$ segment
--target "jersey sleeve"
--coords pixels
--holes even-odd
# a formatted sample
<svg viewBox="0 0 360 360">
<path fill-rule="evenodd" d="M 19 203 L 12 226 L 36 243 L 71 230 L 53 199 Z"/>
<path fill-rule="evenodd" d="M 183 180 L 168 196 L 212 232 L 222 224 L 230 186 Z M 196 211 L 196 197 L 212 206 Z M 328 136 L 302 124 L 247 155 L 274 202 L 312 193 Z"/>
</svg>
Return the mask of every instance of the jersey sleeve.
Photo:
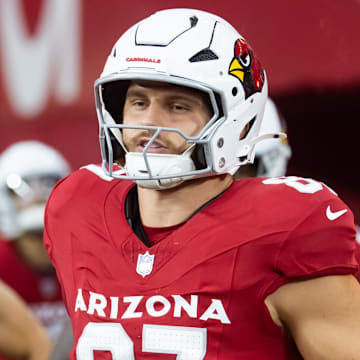
<svg viewBox="0 0 360 360">
<path fill-rule="evenodd" d="M 67 294 L 65 291 L 65 282 L 71 285 L 73 282 L 73 275 L 71 271 L 72 258 L 71 253 L 71 245 L 68 240 L 66 235 L 69 229 L 69 218 L 74 220 L 74 216 L 70 209 L 75 208 L 76 201 L 73 201 L 74 195 L 72 189 L 71 174 L 59 182 L 58 182 L 51 193 L 46 206 L 44 218 L 44 229 L 43 242 L 48 255 L 56 271 L 56 274 L 59 281 L 65 306 L 69 312 L 69 305 L 67 301 Z"/>
<path fill-rule="evenodd" d="M 352 212 L 338 197 L 334 195 L 323 201 L 314 204 L 309 212 L 294 227 L 282 243 L 276 262 L 276 269 L 288 278 L 308 278 L 327 275 L 354 274 L 358 268 L 358 264 L 356 260 L 356 234 Z"/>
<path fill-rule="evenodd" d="M 58 189 L 65 180 L 67 178 L 64 178 L 56 184 L 49 197 L 46 206 L 44 217 L 44 225 L 43 240 L 45 248 L 50 259 L 54 264 L 54 260 L 52 254 L 53 247 L 51 235 L 50 234 L 51 224 L 53 221 L 53 217 L 56 217 L 56 214 L 54 212 L 53 202 L 54 202 L 56 198 L 55 194 L 56 194 Z"/>
</svg>

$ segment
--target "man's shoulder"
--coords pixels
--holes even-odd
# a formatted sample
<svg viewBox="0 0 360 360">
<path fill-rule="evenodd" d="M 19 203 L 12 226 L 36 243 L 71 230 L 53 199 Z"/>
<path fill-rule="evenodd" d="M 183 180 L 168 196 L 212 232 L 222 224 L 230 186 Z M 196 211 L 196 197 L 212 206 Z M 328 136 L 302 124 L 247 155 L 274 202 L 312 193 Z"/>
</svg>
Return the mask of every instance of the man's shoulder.
<svg viewBox="0 0 360 360">
<path fill-rule="evenodd" d="M 306 178 L 295 176 L 281 176 L 283 177 L 269 178 L 252 178 L 246 179 L 243 187 L 240 180 L 237 186 L 239 195 L 241 197 L 245 196 L 254 201 L 256 200 L 260 202 L 254 204 L 261 204 L 265 202 L 271 202 L 273 205 L 278 204 L 284 205 L 293 204 L 299 206 L 300 205 L 312 207 L 318 204 L 336 199 L 341 201 L 335 192 L 325 184 L 310 178 Z"/>
<path fill-rule="evenodd" d="M 96 185 L 102 186 L 109 184 L 114 181 L 114 178 L 107 176 L 104 172 L 101 166 L 94 164 L 91 164 L 84 166 L 73 172 L 62 180 L 55 188 L 62 188 L 64 187 L 69 188 L 82 189 L 86 187 Z"/>
<path fill-rule="evenodd" d="M 47 206 L 47 211 L 48 213 L 50 208 L 52 211 L 71 207 L 74 208 L 86 207 L 90 204 L 98 204 L 105 199 L 106 196 L 113 187 L 116 186 L 120 188 L 128 186 L 128 182 L 115 179 L 106 175 L 100 166 L 94 164 L 90 164 L 79 169 L 57 183 L 52 192 L 49 198 Z"/>
<path fill-rule="evenodd" d="M 344 223 L 344 219 L 349 226 L 353 220 L 352 212 L 348 207 L 337 195 L 333 190 L 323 183 L 309 178 L 291 176 L 287 177 L 267 178 L 251 178 L 239 181 L 234 187 L 229 198 L 228 204 L 231 208 L 233 213 L 243 213 L 245 208 L 247 213 L 258 219 L 265 226 L 268 224 L 275 227 L 284 224 L 289 231 L 304 222 L 310 226 L 328 226 L 333 227 Z"/>
<path fill-rule="evenodd" d="M 90 189 L 103 189 L 105 190 L 111 187 L 120 182 L 124 182 L 109 176 L 105 174 L 101 166 L 94 164 L 90 164 L 80 168 L 69 175 L 63 179 L 58 183 L 54 189 L 54 193 L 61 191 L 76 191 L 82 193 L 87 191 Z"/>
<path fill-rule="evenodd" d="M 318 274 L 330 275 L 344 273 L 352 273 L 357 266 L 354 262 L 355 234 L 353 214 L 350 209 L 337 195 L 333 190 L 323 183 L 312 179 L 290 176 L 289 177 L 267 178 L 258 178 L 248 179 L 248 184 L 244 183 L 242 191 L 240 182 L 239 192 L 236 202 L 241 206 L 241 199 L 245 198 L 246 211 L 243 215 L 244 222 L 242 228 L 246 228 L 245 224 L 251 224 L 253 229 L 251 231 L 259 235 L 255 239 L 265 239 L 267 249 L 269 249 L 269 244 L 278 245 L 273 266 L 288 277 L 314 276 Z M 269 256 L 268 250 L 265 257 Z"/>
</svg>

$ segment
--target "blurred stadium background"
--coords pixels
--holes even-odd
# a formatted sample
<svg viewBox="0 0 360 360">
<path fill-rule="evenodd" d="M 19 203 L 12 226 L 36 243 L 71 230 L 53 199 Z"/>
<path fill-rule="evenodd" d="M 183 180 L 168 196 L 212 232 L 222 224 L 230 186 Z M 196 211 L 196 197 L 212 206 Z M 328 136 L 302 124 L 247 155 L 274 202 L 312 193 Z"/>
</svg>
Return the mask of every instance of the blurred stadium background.
<svg viewBox="0 0 360 360">
<path fill-rule="evenodd" d="M 133 23 L 157 10 L 170 7 L 192 7 L 216 13 L 234 24 L 242 35 L 249 40 L 267 70 L 270 86 L 270 94 L 287 122 L 289 139 L 293 150 L 293 154 L 287 173 L 318 179 L 333 187 L 352 208 L 359 224 L 360 220 L 360 189 L 357 173 L 360 137 L 360 49 L 358 37 L 360 32 L 360 0 L 305 0 L 301 1 L 283 0 L 270 1 L 266 0 L 219 1 L 209 0 L 188 1 L 168 0 L 127 1 L 111 0 L 0 0 L 0 151 L 16 140 L 37 139 L 53 146 L 62 152 L 75 168 L 88 163 L 101 162 L 97 136 L 97 121 L 93 97 L 93 83 L 100 73 L 113 44 L 120 34 Z"/>
</svg>

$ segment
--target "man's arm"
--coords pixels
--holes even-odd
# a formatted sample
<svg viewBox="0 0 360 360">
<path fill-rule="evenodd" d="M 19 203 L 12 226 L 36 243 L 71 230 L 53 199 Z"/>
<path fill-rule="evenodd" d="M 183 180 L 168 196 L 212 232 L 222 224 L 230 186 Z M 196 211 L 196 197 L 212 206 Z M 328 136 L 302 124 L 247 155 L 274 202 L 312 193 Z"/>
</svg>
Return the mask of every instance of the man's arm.
<svg viewBox="0 0 360 360">
<path fill-rule="evenodd" d="M 0 280 L 0 353 L 8 357 L 16 359 L 39 360 L 48 360 L 52 347 L 52 343 L 45 330 L 36 319 L 19 296 L 10 288 Z"/>
<path fill-rule="evenodd" d="M 289 330 L 300 352 L 305 360 L 360 360 L 360 285 L 352 275 L 341 275 L 339 276 L 325 276 L 305 281 L 301 281 L 287 284 L 281 287 L 267 298 L 265 302 L 275 323 Z"/>
</svg>

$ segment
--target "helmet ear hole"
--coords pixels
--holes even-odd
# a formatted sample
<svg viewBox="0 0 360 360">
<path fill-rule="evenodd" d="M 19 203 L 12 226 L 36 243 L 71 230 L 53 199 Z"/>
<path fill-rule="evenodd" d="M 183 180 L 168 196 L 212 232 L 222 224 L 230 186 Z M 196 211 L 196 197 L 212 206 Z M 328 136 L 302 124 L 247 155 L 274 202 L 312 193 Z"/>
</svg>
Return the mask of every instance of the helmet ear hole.
<svg viewBox="0 0 360 360">
<path fill-rule="evenodd" d="M 196 145 L 196 146 L 193 153 L 191 157 L 195 165 L 195 168 L 198 170 L 206 168 L 206 159 L 205 155 L 204 146 L 202 145 Z"/>
<path fill-rule="evenodd" d="M 122 121 L 123 115 L 123 110 L 125 102 L 126 96 L 127 91 L 131 81 L 122 80 L 124 81 L 118 80 L 120 81 L 114 81 L 107 83 L 102 86 L 102 97 L 105 108 L 109 113 L 117 124 L 121 124 L 123 120 Z"/>
<path fill-rule="evenodd" d="M 119 162 L 120 165 L 123 166 L 125 165 L 125 152 L 115 137 L 111 132 L 109 132 L 111 144 L 111 146 L 113 153 L 113 158 L 114 162 Z M 104 145 L 105 157 L 107 159 L 107 163 L 110 164 L 109 148 L 108 145 L 106 141 L 104 141 Z"/>
</svg>

